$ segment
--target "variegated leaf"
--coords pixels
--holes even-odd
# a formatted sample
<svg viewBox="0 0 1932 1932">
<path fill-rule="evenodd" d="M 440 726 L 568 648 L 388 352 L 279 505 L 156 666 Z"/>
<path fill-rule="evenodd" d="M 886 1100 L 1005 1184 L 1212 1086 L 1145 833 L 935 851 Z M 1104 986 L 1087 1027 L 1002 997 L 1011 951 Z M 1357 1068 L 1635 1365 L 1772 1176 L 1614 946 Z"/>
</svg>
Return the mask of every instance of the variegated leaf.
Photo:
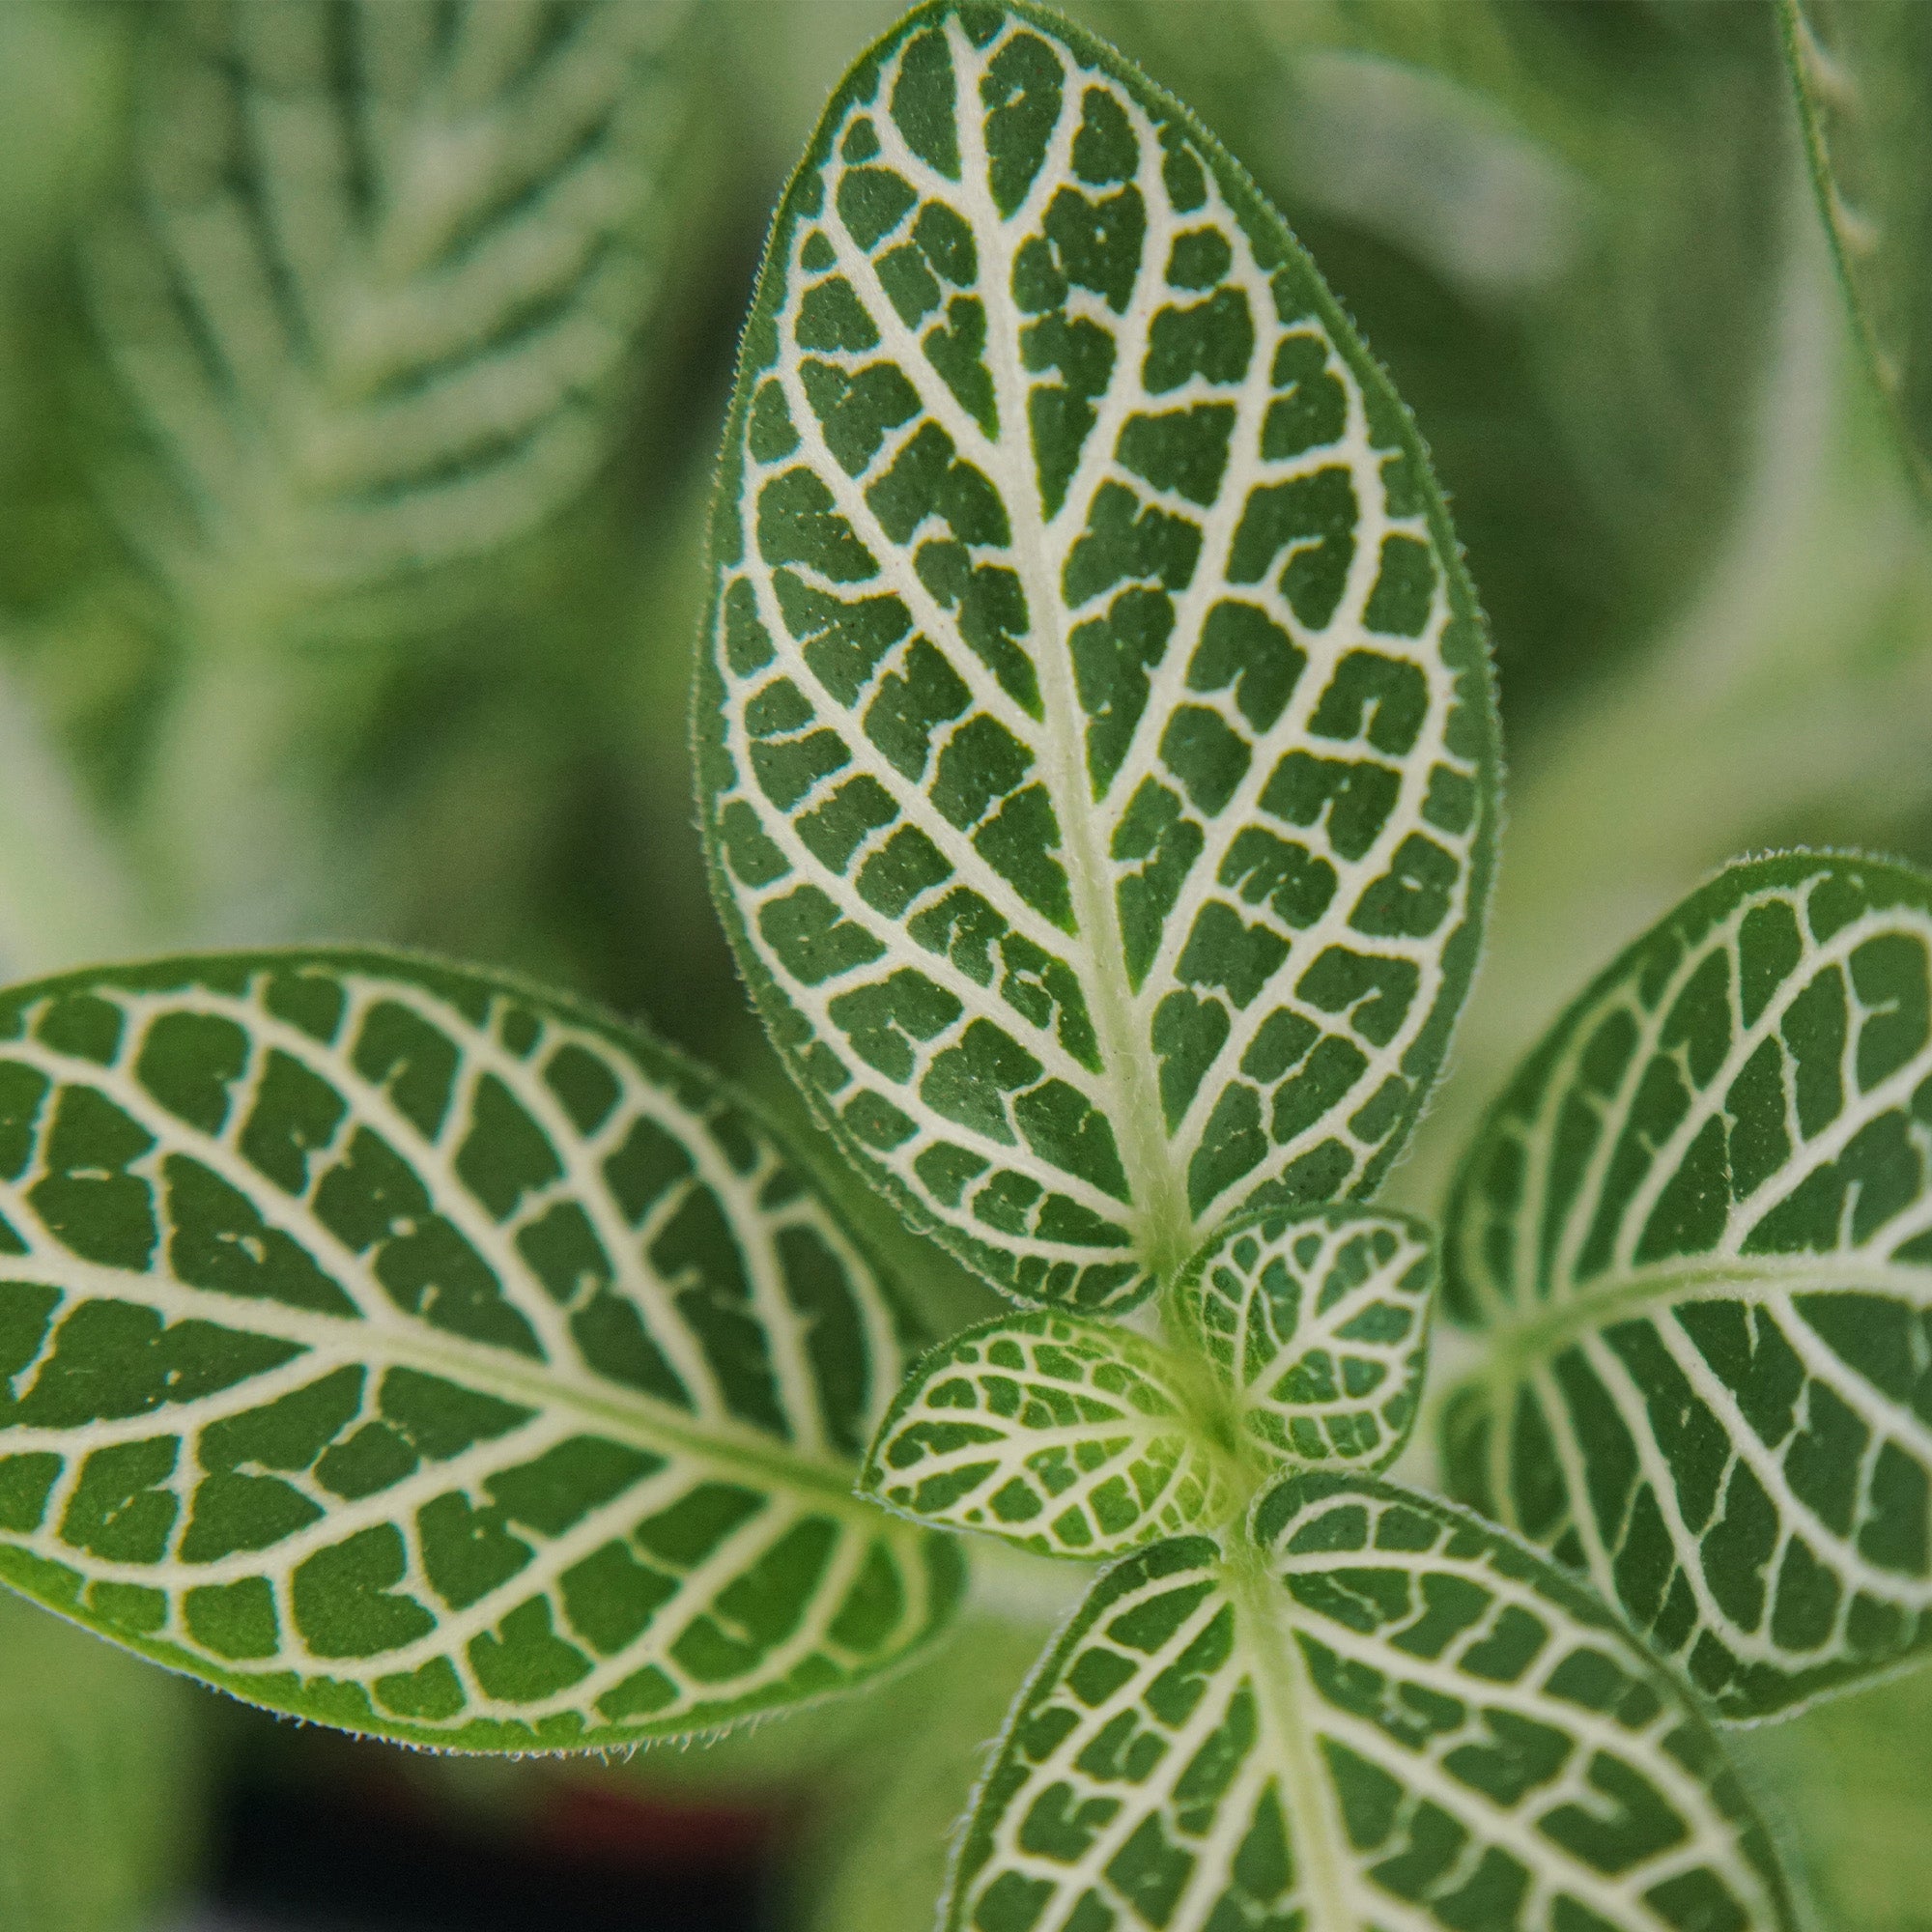
<svg viewBox="0 0 1932 1932">
<path fill-rule="evenodd" d="M 922 1520 L 991 1532 L 1046 1554 L 1096 1558 L 1231 1516 L 1239 1495 L 1237 1473 L 1184 1388 L 1188 1365 L 1160 1345 L 1115 1323 L 1039 1310 L 995 1321 L 961 1334 L 919 1365 L 894 1406 L 867 1460 L 862 1489 Z"/>
<path fill-rule="evenodd" d="M 1094 1307 L 1130 1303 L 1237 1208 L 1369 1192 L 1415 1119 L 1471 970 L 1491 855 L 1495 743 L 1483 630 L 1410 421 L 1279 217 L 1188 113 L 1094 40 L 1031 7 L 936 0 L 868 51 L 835 96 L 778 218 L 749 330 L 718 490 L 713 630 L 697 701 L 703 810 L 719 899 L 773 1034 L 848 1152 L 920 1222 L 1012 1293 Z"/>
<path fill-rule="evenodd" d="M 1363 1932 L 1762 1932 L 1795 1922 L 1766 1835 L 1706 1725 L 1676 1684 L 1590 1595 L 1538 1556 L 1455 1507 L 1360 1477 L 1318 1473 L 1288 1479 L 1258 1505 L 1254 1545 L 1226 1557 L 1208 1537 L 1177 1538 L 1131 1556 L 1103 1576 L 1021 1698 L 964 1836 L 944 1922 L 951 1932 L 1235 1932 L 1235 1928 Z"/>
<path fill-rule="evenodd" d="M 1428 1321 L 1435 1260 L 1427 1229 L 1407 1216 L 1350 1208 L 1333 1208 L 1251 1221 L 1221 1236 L 1179 1283 L 1179 1304 L 1231 1398 L 1246 1446 L 1271 1464 L 1340 1463 L 1375 1470 L 1394 1461 L 1413 1425 L 1427 1357 Z"/>
<path fill-rule="evenodd" d="M 1489 1329 L 1488 1365 L 1449 1410 L 1451 1479 L 1461 1492 L 1585 1571 L 1731 1717 L 1757 1717 L 1893 1663 L 1932 1636 L 1932 879 L 1880 863 L 1800 854 L 1736 866 L 1697 892 L 1615 962 L 1565 1015 L 1506 1092 L 1470 1152 L 1453 1200 L 1445 1262 L 1451 1313 Z"/>
<path fill-rule="evenodd" d="M 79 1622 L 257 1703 L 347 1727 L 460 1749 L 582 1747 L 702 1727 L 835 1689 L 901 1658 L 943 1616 L 959 1590 L 958 1553 L 851 1496 L 855 1463 L 902 1369 L 897 1322 L 869 1264 L 822 1195 L 768 1130 L 708 1077 L 651 1041 L 519 983 L 390 955 L 308 952 L 214 957 L 86 973 L 15 989 L 0 1000 L 0 1578 Z"/>
</svg>

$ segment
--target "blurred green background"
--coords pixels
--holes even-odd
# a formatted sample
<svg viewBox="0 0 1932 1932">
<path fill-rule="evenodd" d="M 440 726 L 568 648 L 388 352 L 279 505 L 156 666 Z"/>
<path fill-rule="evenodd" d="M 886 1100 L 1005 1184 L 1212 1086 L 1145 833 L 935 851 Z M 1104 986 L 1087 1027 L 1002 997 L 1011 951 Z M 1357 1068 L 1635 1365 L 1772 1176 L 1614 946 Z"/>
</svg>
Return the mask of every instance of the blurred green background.
<svg viewBox="0 0 1932 1932">
<path fill-rule="evenodd" d="M 357 188 L 321 168 L 302 115 L 360 85 L 332 53 L 355 30 L 350 0 L 174 7 L 159 0 L 0 0 L 0 963 L 14 977 L 161 948 L 313 937 L 384 939 L 525 970 L 637 1015 L 796 1113 L 746 1006 L 707 899 L 690 805 L 685 702 L 704 574 L 699 533 L 741 317 L 775 196 L 838 74 L 897 10 L 887 0 L 608 0 L 641 77 L 603 133 L 622 243 L 596 290 L 584 361 L 550 404 L 519 401 L 517 358 L 481 377 L 472 406 L 517 422 L 407 504 L 382 508 L 381 453 L 316 383 L 317 342 L 262 336 L 234 383 L 202 382 L 179 343 L 198 293 L 246 333 L 250 268 L 195 212 L 238 179 L 298 232 Z M 1820 0 L 1794 28 L 1830 82 L 1802 125 L 1778 10 L 1765 0 L 1083 0 L 1073 9 L 1196 108 L 1282 206 L 1409 403 L 1434 452 L 1494 631 L 1511 768 L 1509 829 L 1487 964 L 1445 1090 L 1390 1192 L 1429 1212 L 1479 1107 L 1557 1006 L 1613 949 L 1723 858 L 1779 843 L 1851 845 L 1932 863 L 1932 571 L 1898 422 L 1916 420 L 1932 50 L 1922 0 Z M 272 1907 L 260 1882 L 303 1816 L 328 1811 L 447 1848 L 521 1846 L 546 1869 L 614 1873 L 617 1903 L 574 1923 L 810 1925 L 859 1932 L 923 1928 L 980 1750 L 1077 1577 L 1010 1559 L 984 1565 L 973 1611 L 940 1653 L 880 1695 L 622 1766 L 444 1764 L 270 1723 L 0 1601 L 0 1928 L 14 1932 L 154 1932 L 176 1926 L 554 1924 L 456 1898 L 384 1911 L 381 1874 Z M 1737 1748 L 1833 1927 L 1932 1928 L 1932 1677 L 1911 1677 L 1743 1737 Z M 943 1330 L 978 1312 L 986 1293 L 863 1196 L 853 1205 Z M 1806 168 L 1805 128 L 1880 230 L 1845 300 Z M 338 529 L 290 509 L 335 486 L 379 512 Z M 556 158 L 483 145 L 462 164 L 540 172 Z M 479 0 L 561 34 L 574 6 Z M 405 510 L 419 520 L 396 555 L 383 547 Z"/>
</svg>

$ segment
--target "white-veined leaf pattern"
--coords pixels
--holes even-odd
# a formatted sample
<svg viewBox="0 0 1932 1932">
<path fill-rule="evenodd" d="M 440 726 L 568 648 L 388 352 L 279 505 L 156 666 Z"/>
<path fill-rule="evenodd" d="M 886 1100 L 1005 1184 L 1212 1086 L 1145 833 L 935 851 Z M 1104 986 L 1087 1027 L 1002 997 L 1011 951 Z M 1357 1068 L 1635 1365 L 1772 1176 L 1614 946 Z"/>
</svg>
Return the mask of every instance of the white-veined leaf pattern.
<svg viewBox="0 0 1932 1932">
<path fill-rule="evenodd" d="M 1209 1537 L 1176 1538 L 1130 1556 L 1103 1576 L 1017 1704 L 962 1841 L 945 1922 L 951 1932 L 1203 1932 L 1300 1927 L 1325 1932 L 1766 1932 L 1794 1923 L 1766 1834 L 1711 1733 L 1677 1685 L 1594 1599 L 1549 1563 L 1462 1510 L 1356 1476 L 1314 1474 L 1288 1479 L 1257 1505 L 1253 1546 L 1227 1557 Z"/>
<path fill-rule="evenodd" d="M 1395 1459 L 1413 1425 L 1425 1367 L 1435 1258 L 1424 1226 L 1405 1215 L 1340 1207 L 1264 1218 L 1230 1230 L 1191 1265 L 1179 1286 L 1179 1298 L 1202 1350 L 1218 1372 L 1246 1444 L 1267 1463 L 1381 1468 Z"/>
<path fill-rule="evenodd" d="M 310 952 L 213 957 L 87 973 L 14 989 L 0 1002 L 0 1577 L 61 1612 L 248 1699 L 342 1726 L 462 1749 L 577 1747 L 703 1727 L 835 1689 L 900 1658 L 943 1617 L 960 1588 L 958 1552 L 850 1495 L 858 1456 L 903 1366 L 898 1324 L 872 1267 L 805 1172 L 715 1080 L 645 1038 L 520 983 L 393 955 Z"/>
<path fill-rule="evenodd" d="M 304 605 L 491 550 L 535 526 L 582 484 L 609 446 L 611 395 L 656 278 L 656 197 L 684 106 L 669 50 L 690 0 L 217 0 L 185 7 L 147 63 L 131 209 L 98 250 L 100 325 L 115 366 L 164 461 L 128 507 L 130 532 L 184 591 L 200 600 L 256 599 L 258 615 L 305 615 Z"/>
<path fill-rule="evenodd" d="M 1617 960 L 1564 1016 L 1497 1104 L 1458 1179 L 1444 1253 L 1450 1312 L 1489 1329 L 1489 1364 L 1448 1409 L 1450 1477 L 1460 1492 L 1586 1572 L 1730 1717 L 1755 1718 L 1897 1662 L 1932 1631 L 1932 880 L 1884 863 L 1800 854 L 1739 865 L 1701 889 Z"/>
<path fill-rule="evenodd" d="M 877 1436 L 861 1486 L 892 1506 L 927 1521 L 987 1531 L 1050 1554 L 1103 1558 L 1169 1534 L 1222 1527 L 1258 1482 L 1280 1468 L 1342 1463 L 1379 1469 L 1397 1455 L 1414 1419 L 1426 1351 L 1434 1254 L 1425 1231 L 1408 1217 L 1340 1206 L 1238 1224 L 1205 1249 L 1179 1277 L 1163 1341 L 1114 1323 L 1049 1310 L 997 1320 L 952 1339 L 916 1367 Z"/>
<path fill-rule="evenodd" d="M 748 334 L 717 497 L 713 633 L 698 686 L 699 782 L 719 900 L 776 1038 L 850 1154 L 916 1219 L 1012 1293 L 1094 1307 L 1131 1302 L 1240 1205 L 1369 1192 L 1415 1118 L 1470 973 L 1489 867 L 1496 766 L 1484 638 L 1442 507 L 1409 421 L 1279 218 L 1187 112 L 1082 33 L 1022 5 L 923 7 L 863 59 L 836 95 L 779 215 Z"/>
<path fill-rule="evenodd" d="M 994 1533 L 1045 1554 L 1099 1558 L 1232 1515 L 1239 1493 L 1225 1444 L 1216 1444 L 1183 1387 L 1188 1365 L 1160 1345 L 1115 1322 L 1036 1310 L 995 1321 L 959 1335 L 918 1365 L 880 1430 L 861 1483 L 867 1493 L 924 1521 Z"/>
</svg>

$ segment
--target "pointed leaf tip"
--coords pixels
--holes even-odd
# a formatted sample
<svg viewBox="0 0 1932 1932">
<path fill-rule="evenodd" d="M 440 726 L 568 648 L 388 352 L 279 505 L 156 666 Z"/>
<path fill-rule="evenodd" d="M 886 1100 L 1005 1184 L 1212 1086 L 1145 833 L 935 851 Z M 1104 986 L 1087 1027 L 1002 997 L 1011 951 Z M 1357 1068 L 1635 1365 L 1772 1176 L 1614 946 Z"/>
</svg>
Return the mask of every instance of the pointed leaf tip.
<svg viewBox="0 0 1932 1932">
<path fill-rule="evenodd" d="M 1109 49 L 1029 7 L 923 7 L 864 57 L 835 96 L 778 219 L 747 340 L 715 506 L 713 627 L 697 702 L 702 806 L 719 902 L 775 1038 L 850 1156 L 959 1256 L 1016 1296 L 1093 1309 L 1129 1304 L 1236 1209 L 1368 1193 L 1416 1118 L 1472 969 L 1494 828 L 1495 729 L 1482 626 L 1419 441 L 1399 403 L 1280 219 L 1208 133 Z"/>
</svg>

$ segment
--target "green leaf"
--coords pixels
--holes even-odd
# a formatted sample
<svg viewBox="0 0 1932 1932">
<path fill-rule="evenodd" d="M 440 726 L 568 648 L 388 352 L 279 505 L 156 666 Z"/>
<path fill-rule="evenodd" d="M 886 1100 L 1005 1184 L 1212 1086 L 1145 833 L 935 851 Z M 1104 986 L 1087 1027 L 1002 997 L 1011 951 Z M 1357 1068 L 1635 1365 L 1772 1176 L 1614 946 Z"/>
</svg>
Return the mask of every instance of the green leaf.
<svg viewBox="0 0 1932 1932">
<path fill-rule="evenodd" d="M 1876 862 L 1800 854 L 1737 865 L 1699 890 L 1621 956 L 1565 1014 L 1504 1094 L 1469 1152 L 1451 1204 L 1444 1265 L 1450 1313 L 1488 1328 L 1489 1362 L 1447 1411 L 1449 1472 L 1456 1491 L 1587 1573 L 1730 1718 L 1757 1718 L 1893 1664 L 1932 1635 L 1932 1439 L 1924 1403 L 1932 1320 L 1932 880 Z"/>
<path fill-rule="evenodd" d="M 703 814 L 719 900 L 773 1035 L 846 1151 L 921 1225 L 1011 1293 L 1094 1308 L 1130 1304 L 1236 1209 L 1370 1192 L 1414 1121 L 1469 978 L 1490 867 L 1495 777 L 1492 709 L 1481 624 L 1414 428 L 1281 220 L 1188 113 L 1085 34 L 1030 8 L 936 4 L 910 14 L 839 87 L 780 213 L 747 339 L 717 496 L 714 626 L 696 702 Z"/>
<path fill-rule="evenodd" d="M 988 1532 L 1048 1555 L 1105 1558 L 1168 1535 L 1226 1524 L 1258 1480 L 1283 1467 L 1339 1463 L 1378 1469 L 1395 1458 L 1413 1421 L 1426 1356 L 1428 1308 L 1435 1263 L 1426 1231 L 1410 1218 L 1339 1207 L 1242 1223 L 1212 1241 L 1179 1277 L 1164 1343 L 1117 1324 L 1049 1311 L 1004 1318 L 970 1330 L 930 1353 L 910 1376 L 870 1450 L 861 1489 L 918 1520 Z"/>
<path fill-rule="evenodd" d="M 1159 1344 L 1119 1325 L 1046 1310 L 994 1320 L 952 1340 L 919 1365 L 895 1402 L 869 1455 L 860 1487 L 886 1504 L 927 1522 L 985 1531 L 1044 1554 L 1099 1559 L 1197 1525 L 1224 1521 L 1237 1506 L 1236 1473 L 1184 1390 L 1188 1365 Z"/>
<path fill-rule="evenodd" d="M 238 623 L 312 615 L 315 603 L 492 551 L 543 522 L 578 488 L 608 449 L 612 395 L 656 277 L 656 200 L 685 108 L 668 48 L 690 11 L 686 0 L 597 0 L 563 14 L 542 0 L 467 0 L 447 9 L 413 0 L 253 0 L 180 10 L 144 65 L 131 209 L 99 249 L 99 311 L 111 359 L 161 459 L 128 507 L 133 534 L 210 626 L 213 606 Z"/>
<path fill-rule="evenodd" d="M 1259 1547 L 1225 1556 L 1208 1537 L 1177 1538 L 1136 1554 L 1103 1575 L 1016 1707 L 964 1838 L 943 1923 L 960 1932 L 1047 1932 L 1115 1925 L 1184 1932 L 1269 1926 L 1583 1932 L 1789 1927 L 1794 1919 L 1763 1829 L 1688 1697 L 1591 1596 L 1531 1552 L 1455 1507 L 1360 1477 L 1316 1473 L 1289 1479 L 1261 1501 L 1253 1524 Z"/>
<path fill-rule="evenodd" d="M 203 1757 L 197 1702 L 185 1684 L 74 1630 L 0 1591 L 0 1923 L 18 1932 L 120 1932 L 162 1921 L 155 1915 L 189 1881 L 202 1837 Z"/>
<path fill-rule="evenodd" d="M 1271 1465 L 1340 1463 L 1374 1470 L 1394 1461 L 1413 1425 L 1426 1363 L 1429 1309 L 1436 1267 L 1429 1232 L 1409 1216 L 1333 1207 L 1298 1215 L 1273 1215 L 1226 1232 L 1189 1269 L 1178 1286 L 1180 1305 L 1233 1401 L 1244 1445 Z"/>
<path fill-rule="evenodd" d="M 850 1494 L 857 1459 L 903 1367 L 897 1320 L 871 1266 L 817 1187 L 768 1129 L 709 1077 L 652 1041 L 520 983 L 392 955 L 325 951 L 213 957 L 81 974 L 12 990 L 0 1014 L 0 1578 L 81 1623 L 256 1703 L 353 1729 L 466 1750 L 587 1747 L 707 1727 L 834 1690 L 898 1661 L 948 1612 L 962 1580 L 954 1546 L 890 1520 Z"/>
<path fill-rule="evenodd" d="M 1932 200 L 1928 192 L 1928 111 L 1932 109 L 1932 14 L 1915 0 L 1779 0 L 1784 42 L 1817 195 L 1858 330 L 1881 390 L 1893 411 L 1912 475 L 1921 494 L 1932 497 L 1932 277 L 1928 277 L 1923 242 Z"/>
</svg>

